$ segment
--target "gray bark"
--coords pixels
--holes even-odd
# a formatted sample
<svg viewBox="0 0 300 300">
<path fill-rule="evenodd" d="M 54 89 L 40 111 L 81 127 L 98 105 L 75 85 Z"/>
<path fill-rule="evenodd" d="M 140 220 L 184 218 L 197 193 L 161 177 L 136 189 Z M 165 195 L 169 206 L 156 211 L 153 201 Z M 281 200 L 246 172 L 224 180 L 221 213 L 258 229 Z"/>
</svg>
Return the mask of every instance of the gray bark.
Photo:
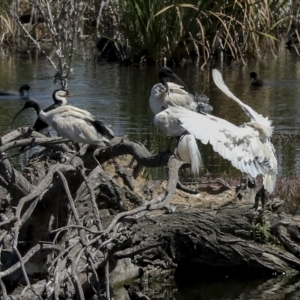
<svg viewBox="0 0 300 300">
<path fill-rule="evenodd" d="M 225 269 L 239 268 L 257 274 L 278 274 L 298 272 L 300 268 L 299 253 L 299 219 L 289 215 L 275 213 L 279 202 L 273 202 L 263 210 L 254 210 L 253 193 L 244 193 L 241 202 L 235 198 L 212 210 L 171 204 L 177 196 L 178 170 L 182 164 L 169 152 L 153 155 L 142 145 L 134 141 L 116 138 L 109 147 L 94 149 L 88 147 L 85 153 L 70 160 L 67 145 L 57 143 L 54 153 L 52 144 L 58 142 L 57 138 L 34 137 L 28 130 L 19 130 L 1 139 L 0 151 L 7 151 L 15 147 L 44 143 L 45 148 L 29 162 L 23 173 L 16 171 L 10 164 L 9 156 L 3 152 L 0 168 L 1 184 L 8 190 L 7 205 L 0 217 L 1 284 L 4 298 L 8 295 L 25 299 L 35 297 L 78 297 L 82 299 L 87 295 L 95 294 L 99 297 L 111 294 L 110 286 L 126 279 L 137 277 L 150 278 L 172 275 L 176 269 L 188 264 L 198 264 L 202 267 Z M 141 166 L 153 167 L 166 166 L 170 170 L 165 188 L 160 182 L 142 180 L 137 174 Z M 206 190 L 207 194 L 221 198 L 222 193 L 232 188 L 228 183 L 219 180 L 220 188 L 214 189 L 209 185 L 195 188 L 199 191 Z M 183 197 L 194 197 L 188 191 L 194 193 L 195 189 L 184 188 Z M 129 294 L 135 289 L 128 289 Z M 97 163 L 94 157 L 102 163 Z M 25 286 L 20 290 L 20 284 Z"/>
</svg>

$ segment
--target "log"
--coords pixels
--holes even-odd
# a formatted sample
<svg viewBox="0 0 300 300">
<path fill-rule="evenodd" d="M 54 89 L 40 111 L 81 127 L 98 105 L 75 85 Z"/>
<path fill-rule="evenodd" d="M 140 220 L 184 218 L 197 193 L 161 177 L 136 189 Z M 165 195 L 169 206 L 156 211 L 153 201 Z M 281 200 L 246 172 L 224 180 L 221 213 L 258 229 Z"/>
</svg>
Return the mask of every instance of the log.
<svg viewBox="0 0 300 300">
<path fill-rule="evenodd" d="M 254 210 L 254 190 L 237 188 L 232 181 L 218 179 L 211 181 L 201 179 L 191 188 L 178 183 L 178 170 L 183 164 L 169 152 L 152 154 L 140 143 L 122 138 L 115 138 L 110 146 L 99 148 L 88 147 L 84 153 L 71 159 L 62 141 L 56 145 L 55 151 L 62 151 L 57 155 L 48 148 L 50 144 L 59 142 L 56 138 L 37 137 L 33 140 L 27 131 L 15 131 L 3 138 L 1 148 L 0 182 L 10 194 L 0 220 L 0 245 L 2 252 L 1 258 L 0 285 L 6 288 L 5 295 L 28 299 L 35 295 L 51 297 L 83 298 L 87 295 L 108 298 L 112 288 L 124 280 L 136 278 L 147 280 L 172 277 L 178 270 L 187 277 L 192 265 L 196 271 L 237 272 L 241 270 L 256 277 L 296 273 L 300 268 L 300 235 L 299 218 L 280 211 L 283 202 L 276 199 L 270 200 L 264 209 Z M 34 157 L 22 173 L 17 171 L 11 166 L 9 157 L 1 151 L 12 147 L 27 146 L 37 141 L 46 143 L 45 148 Z M 168 180 L 153 181 L 137 175 L 136 166 L 151 167 L 168 166 Z M 148 297 L 134 288 L 127 287 L 128 293 Z M 20 284 L 25 286 L 20 290 Z"/>
</svg>

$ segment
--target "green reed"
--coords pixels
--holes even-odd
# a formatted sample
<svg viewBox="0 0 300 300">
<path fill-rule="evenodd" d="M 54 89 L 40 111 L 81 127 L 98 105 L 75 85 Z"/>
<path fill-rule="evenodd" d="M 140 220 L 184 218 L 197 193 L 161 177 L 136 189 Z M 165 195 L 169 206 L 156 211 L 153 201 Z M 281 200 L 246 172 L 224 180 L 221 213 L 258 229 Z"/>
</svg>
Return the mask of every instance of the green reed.
<svg viewBox="0 0 300 300">
<path fill-rule="evenodd" d="M 72 5 L 83 8 L 76 15 L 83 29 L 79 32 L 85 32 L 84 28 L 89 28 L 88 34 L 92 35 L 94 29 L 114 43 L 114 48 L 121 60 L 129 60 L 138 63 L 144 62 L 148 63 L 161 63 L 166 61 L 176 63 L 195 57 L 201 57 L 201 63 L 204 67 L 213 56 L 229 57 L 242 61 L 245 54 L 256 56 L 264 49 L 274 51 L 279 44 L 280 36 L 284 32 L 295 32 L 299 35 L 297 29 L 297 19 L 299 15 L 300 5 L 298 0 L 222 0 L 218 1 L 196 0 L 139 0 L 105 1 L 109 4 L 102 7 L 102 2 L 88 0 L 83 2 L 78 0 L 71 0 Z M 22 38 L 17 32 L 18 28 L 15 21 L 11 19 L 3 8 L 6 3 L 6 9 L 12 10 L 18 15 L 22 13 L 16 6 L 13 10 L 11 6 L 20 1 L 8 1 L 0 0 L 0 37 L 3 42 L 17 37 Z M 66 3 L 69 1 L 44 1 L 30 0 L 28 5 L 47 2 L 52 11 L 57 3 Z M 40 25 L 35 28 L 43 31 L 43 37 L 47 39 L 52 37 L 45 26 Z M 67 14 L 70 7 L 66 4 L 65 9 Z"/>
<path fill-rule="evenodd" d="M 6 45 L 13 42 L 13 38 L 15 33 L 15 27 L 13 22 L 7 13 L 5 9 L 5 5 L 7 4 L 7 1 L 3 0 L 0 0 L 0 46 Z"/>
<path fill-rule="evenodd" d="M 179 62 L 183 58 L 189 58 L 195 56 L 201 56 L 204 66 L 213 55 L 225 55 L 242 61 L 245 54 L 257 55 L 264 46 L 273 51 L 278 44 L 278 39 L 282 30 L 289 30 L 291 23 L 297 16 L 299 3 L 295 1 L 290 2 L 275 0 L 230 0 L 212 1 L 190 0 L 186 3 L 181 0 L 170 0 L 166 1 L 156 0 L 129 0 L 120 1 L 114 11 L 119 21 L 115 25 L 118 35 L 118 42 L 127 46 L 128 53 L 132 58 L 145 59 L 149 62 L 161 62 L 164 58 L 169 61 Z M 112 1 L 110 5 L 116 5 Z"/>
</svg>

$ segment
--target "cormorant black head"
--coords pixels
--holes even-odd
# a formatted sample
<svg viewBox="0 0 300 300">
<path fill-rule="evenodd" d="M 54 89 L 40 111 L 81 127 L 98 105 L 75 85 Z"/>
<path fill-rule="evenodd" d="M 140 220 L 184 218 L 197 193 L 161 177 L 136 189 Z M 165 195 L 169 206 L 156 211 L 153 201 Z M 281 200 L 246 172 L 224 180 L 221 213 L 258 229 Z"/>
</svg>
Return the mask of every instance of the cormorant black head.
<svg viewBox="0 0 300 300">
<path fill-rule="evenodd" d="M 53 92 L 52 97 L 55 103 L 57 103 L 65 105 L 67 104 L 67 99 L 66 101 L 65 97 L 69 97 L 74 95 L 70 93 L 69 92 L 68 90 L 58 89 Z"/>
<path fill-rule="evenodd" d="M 167 83 L 166 78 L 173 78 L 179 81 L 185 88 L 189 93 L 189 90 L 184 82 L 175 74 L 173 72 L 170 68 L 166 67 L 162 67 L 164 68 L 161 68 L 158 74 L 160 80 L 162 84 L 166 87 L 167 91 L 169 91 L 169 88 Z"/>
<path fill-rule="evenodd" d="M 20 96 L 24 96 L 24 91 L 27 91 L 28 95 L 29 95 L 30 86 L 28 84 L 25 84 L 21 85 L 21 86 L 19 90 L 19 92 Z"/>
<path fill-rule="evenodd" d="M 36 101 L 38 100 L 32 99 L 28 99 L 23 106 L 17 113 L 13 118 L 12 122 L 11 123 L 11 128 L 13 124 L 13 123 L 18 116 L 25 110 L 29 108 L 34 108 L 36 111 L 38 116 L 41 110 L 38 102 Z"/>
</svg>

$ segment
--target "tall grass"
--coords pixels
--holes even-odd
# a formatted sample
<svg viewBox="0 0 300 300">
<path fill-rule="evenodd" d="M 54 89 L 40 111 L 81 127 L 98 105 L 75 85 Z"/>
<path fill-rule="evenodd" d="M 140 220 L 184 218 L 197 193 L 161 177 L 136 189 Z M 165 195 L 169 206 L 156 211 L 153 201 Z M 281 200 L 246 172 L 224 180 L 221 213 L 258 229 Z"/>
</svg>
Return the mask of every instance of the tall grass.
<svg viewBox="0 0 300 300">
<path fill-rule="evenodd" d="M 281 31 L 297 31 L 297 21 L 300 8 L 299 0 L 221 0 L 217 1 L 199 0 L 120 0 L 94 1 L 90 0 L 84 1 L 76 0 L 68 1 L 32 0 L 29 2 L 38 5 L 44 10 L 43 3 L 49 3 L 52 8 L 67 2 L 73 7 L 84 7 L 76 13 L 76 18 L 83 24 L 80 29 L 81 35 L 85 35 L 85 28 L 89 27 L 88 33 L 100 29 L 101 35 L 107 37 L 109 41 L 113 41 L 113 48 L 121 60 L 130 60 L 136 62 L 161 63 L 166 61 L 176 63 L 188 58 L 201 57 L 203 67 L 208 63 L 209 59 L 216 56 L 229 57 L 243 61 L 244 54 L 250 54 L 256 57 L 262 48 L 274 50 L 278 43 Z M 19 35 L 15 35 L 16 29 L 15 22 L 8 17 L 6 11 L 1 8 L 7 2 L 16 3 L 20 1 L 10 1 L 0 0 L 0 37 L 4 41 Z M 64 9 L 69 16 L 70 6 L 66 5 Z M 72 29 L 63 23 L 64 30 Z M 53 36 L 50 31 L 49 37 L 55 41 L 55 35 Z M 18 14 L 21 13 L 16 9 L 12 9 Z"/>
<path fill-rule="evenodd" d="M 15 27 L 11 19 L 7 13 L 5 9 L 6 1 L 2 0 L 0 0 L 0 45 L 2 45 L 3 46 L 13 42 L 14 40 L 14 33 Z"/>
<path fill-rule="evenodd" d="M 133 59 L 144 57 L 147 61 L 160 62 L 164 60 L 177 62 L 184 58 L 188 58 L 201 55 L 204 66 L 213 55 L 223 55 L 242 60 L 245 54 L 257 55 L 262 45 L 267 45 L 269 49 L 275 49 L 280 29 L 287 29 L 295 11 L 292 1 L 274 0 L 222 0 L 218 1 L 192 0 L 185 2 L 181 0 L 129 0 L 110 3 L 115 6 L 116 17 L 119 21 L 116 25 L 119 42 L 128 45 L 127 49 Z M 294 0 L 294 6 L 298 4 Z M 263 44 L 262 41 L 268 42 Z"/>
</svg>

